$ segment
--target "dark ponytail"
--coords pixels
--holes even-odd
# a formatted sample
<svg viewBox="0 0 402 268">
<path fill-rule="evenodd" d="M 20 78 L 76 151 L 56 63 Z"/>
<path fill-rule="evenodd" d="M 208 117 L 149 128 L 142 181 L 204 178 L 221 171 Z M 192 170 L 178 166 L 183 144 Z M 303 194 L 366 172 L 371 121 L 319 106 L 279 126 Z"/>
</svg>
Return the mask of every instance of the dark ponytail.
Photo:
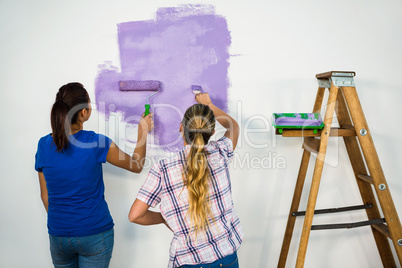
<svg viewBox="0 0 402 268">
<path fill-rule="evenodd" d="M 64 150 L 68 147 L 68 137 L 70 130 L 71 125 L 77 122 L 79 112 L 83 109 L 88 108 L 90 99 L 88 94 L 82 84 L 78 83 L 69 83 L 61 87 L 56 95 L 55 103 L 53 105 L 51 112 L 51 123 L 53 140 L 58 152 L 62 152 Z"/>
</svg>

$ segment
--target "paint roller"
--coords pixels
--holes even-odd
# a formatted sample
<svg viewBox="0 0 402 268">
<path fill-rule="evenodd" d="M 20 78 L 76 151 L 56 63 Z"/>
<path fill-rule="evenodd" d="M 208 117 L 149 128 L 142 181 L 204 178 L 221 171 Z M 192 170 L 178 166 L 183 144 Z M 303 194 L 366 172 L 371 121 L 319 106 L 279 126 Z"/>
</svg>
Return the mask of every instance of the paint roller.
<svg viewBox="0 0 402 268">
<path fill-rule="evenodd" d="M 146 116 L 150 113 L 150 109 L 149 98 L 161 91 L 161 83 L 160 81 L 150 80 L 138 81 L 140 80 L 131 80 L 127 81 L 119 81 L 119 90 L 122 91 L 138 91 L 151 92 L 155 91 L 155 92 L 149 95 L 146 99 L 145 109 L 144 116 Z"/>
</svg>

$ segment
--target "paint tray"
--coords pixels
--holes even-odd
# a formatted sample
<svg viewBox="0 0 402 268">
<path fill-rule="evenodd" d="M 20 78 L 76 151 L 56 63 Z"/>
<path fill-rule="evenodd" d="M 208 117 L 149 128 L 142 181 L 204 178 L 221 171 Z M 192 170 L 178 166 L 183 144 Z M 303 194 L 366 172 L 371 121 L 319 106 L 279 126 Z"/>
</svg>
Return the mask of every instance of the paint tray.
<svg viewBox="0 0 402 268">
<path fill-rule="evenodd" d="M 319 113 L 273 113 L 273 126 L 278 129 L 279 133 L 283 133 L 283 129 L 313 129 L 315 134 L 320 129 L 324 128 L 324 124 Z"/>
</svg>

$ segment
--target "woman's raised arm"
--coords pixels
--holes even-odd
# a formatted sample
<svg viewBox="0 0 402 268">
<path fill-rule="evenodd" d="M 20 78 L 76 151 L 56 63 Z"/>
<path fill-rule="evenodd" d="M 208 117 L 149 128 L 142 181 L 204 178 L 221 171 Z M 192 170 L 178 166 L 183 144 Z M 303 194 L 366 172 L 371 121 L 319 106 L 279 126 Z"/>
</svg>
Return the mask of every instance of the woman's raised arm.
<svg viewBox="0 0 402 268">
<path fill-rule="evenodd" d="M 238 123 L 230 116 L 212 103 L 208 93 L 199 93 L 201 94 L 196 94 L 195 99 L 198 103 L 202 104 L 207 105 L 210 107 L 214 114 L 216 119 L 226 130 L 224 136 L 228 137 L 232 142 L 233 144 L 233 151 L 236 147 L 240 132 Z"/>
<path fill-rule="evenodd" d="M 153 130 L 154 124 L 152 118 L 153 114 L 148 114 L 147 116 L 143 116 L 140 121 L 138 127 L 138 133 L 137 144 L 132 156 L 130 156 L 118 148 L 118 147 L 113 141 L 110 147 L 107 156 L 106 160 L 111 164 L 116 166 L 130 171 L 135 173 L 139 173 L 142 171 L 146 155 L 147 133 Z"/>
</svg>

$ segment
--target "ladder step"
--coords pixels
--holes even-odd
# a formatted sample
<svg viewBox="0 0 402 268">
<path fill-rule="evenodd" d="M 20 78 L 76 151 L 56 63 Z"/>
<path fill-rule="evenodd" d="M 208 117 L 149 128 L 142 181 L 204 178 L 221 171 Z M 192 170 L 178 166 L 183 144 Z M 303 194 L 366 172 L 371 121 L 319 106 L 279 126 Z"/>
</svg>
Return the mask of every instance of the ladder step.
<svg viewBox="0 0 402 268">
<path fill-rule="evenodd" d="M 375 225 L 371 226 L 389 238 L 391 238 L 390 232 L 389 231 L 388 226 L 383 223 L 379 223 L 381 224 L 373 224 Z"/>
<path fill-rule="evenodd" d="M 373 207 L 373 204 L 364 204 L 366 205 L 361 205 L 345 207 L 335 208 L 325 209 L 315 210 L 314 212 L 315 216 L 317 214 L 322 214 L 333 213 L 349 211 L 364 209 L 369 209 Z M 307 211 L 299 211 L 298 212 L 294 212 L 293 211 L 292 216 L 304 216 L 306 212 Z"/>
<path fill-rule="evenodd" d="M 313 225 L 311 226 L 311 230 L 317 230 L 336 229 L 347 229 L 365 226 L 371 225 L 382 224 L 384 221 L 385 223 L 385 218 L 381 218 L 383 219 L 378 219 L 366 221 L 350 223 L 334 224 L 317 225 Z"/>
<path fill-rule="evenodd" d="M 358 178 L 371 184 L 374 184 L 372 177 L 367 175 L 359 174 L 357 176 Z"/>
<path fill-rule="evenodd" d="M 316 78 L 319 79 L 326 79 L 330 78 L 334 76 L 349 77 L 353 77 L 357 74 L 355 72 L 351 71 L 329 71 L 324 73 L 316 74 Z"/>
</svg>

